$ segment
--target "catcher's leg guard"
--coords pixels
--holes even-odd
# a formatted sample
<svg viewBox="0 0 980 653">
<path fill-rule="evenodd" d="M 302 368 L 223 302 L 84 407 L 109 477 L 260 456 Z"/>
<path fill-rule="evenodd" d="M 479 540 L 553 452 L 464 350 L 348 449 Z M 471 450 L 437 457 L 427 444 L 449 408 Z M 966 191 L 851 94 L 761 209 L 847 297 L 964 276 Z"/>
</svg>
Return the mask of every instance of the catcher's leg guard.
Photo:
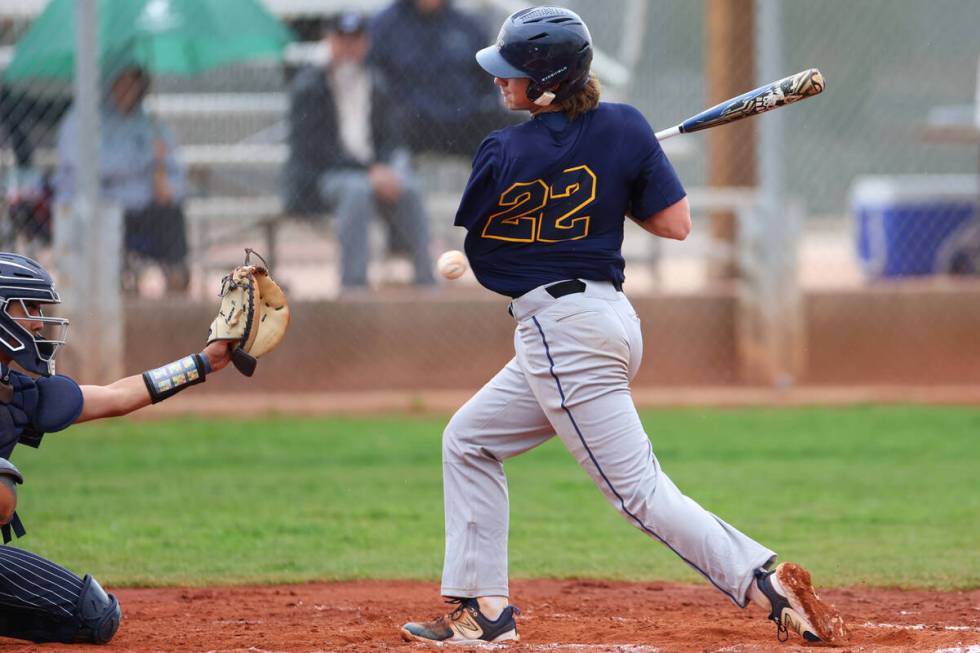
<svg viewBox="0 0 980 653">
<path fill-rule="evenodd" d="M 92 576 L 86 575 L 83 581 L 83 586 L 76 612 L 76 616 L 80 625 L 74 638 L 75 642 L 102 644 L 110 641 L 118 629 L 121 619 L 121 609 L 117 600 L 112 594 L 108 594 Z"/>
<path fill-rule="evenodd" d="M 73 615 L 61 614 L 31 608 L 0 606 L 0 635 L 7 637 L 41 643 L 51 642 L 104 644 L 110 641 L 120 625 L 121 612 L 118 602 L 112 594 L 107 594 L 95 579 L 87 574 L 83 581 L 83 586 Z"/>
</svg>

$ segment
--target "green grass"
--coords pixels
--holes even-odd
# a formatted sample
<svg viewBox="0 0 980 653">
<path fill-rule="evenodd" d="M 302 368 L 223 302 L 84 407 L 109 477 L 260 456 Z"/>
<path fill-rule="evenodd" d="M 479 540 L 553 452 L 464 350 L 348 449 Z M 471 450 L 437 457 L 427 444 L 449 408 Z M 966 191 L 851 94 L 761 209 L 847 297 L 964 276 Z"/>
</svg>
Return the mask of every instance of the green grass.
<svg viewBox="0 0 980 653">
<path fill-rule="evenodd" d="M 206 584 L 368 578 L 439 578 L 443 551 L 440 441 L 444 418 L 306 419 L 284 417 L 246 422 L 186 419 L 161 422 L 114 420 L 80 426 L 48 436 L 40 451 L 19 447 L 13 458 L 28 479 L 20 494 L 20 511 L 30 533 L 18 543 L 80 572 L 90 572 L 111 585 Z M 664 469 L 688 496 L 775 550 L 810 567 L 821 583 L 951 588 L 980 587 L 980 410 L 965 408 L 863 407 L 842 409 L 663 410 L 644 413 L 644 420 Z M 605 577 L 623 579 L 701 580 L 667 550 L 625 523 L 556 440 L 507 463 L 511 494 L 511 569 L 514 577 Z"/>
</svg>

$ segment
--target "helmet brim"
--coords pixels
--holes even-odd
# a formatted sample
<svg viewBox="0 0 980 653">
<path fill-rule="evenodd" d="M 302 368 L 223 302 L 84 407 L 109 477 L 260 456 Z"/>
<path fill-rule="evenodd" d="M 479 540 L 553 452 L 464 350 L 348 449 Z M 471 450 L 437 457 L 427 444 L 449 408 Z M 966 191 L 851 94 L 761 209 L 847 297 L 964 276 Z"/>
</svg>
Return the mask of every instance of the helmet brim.
<svg viewBox="0 0 980 653">
<path fill-rule="evenodd" d="M 520 78 L 530 78 L 528 74 L 515 67 L 506 61 L 500 53 L 499 49 L 496 45 L 492 45 L 479 50 L 476 54 L 476 59 L 479 65 L 488 73 L 497 78 L 505 79 Z"/>
</svg>

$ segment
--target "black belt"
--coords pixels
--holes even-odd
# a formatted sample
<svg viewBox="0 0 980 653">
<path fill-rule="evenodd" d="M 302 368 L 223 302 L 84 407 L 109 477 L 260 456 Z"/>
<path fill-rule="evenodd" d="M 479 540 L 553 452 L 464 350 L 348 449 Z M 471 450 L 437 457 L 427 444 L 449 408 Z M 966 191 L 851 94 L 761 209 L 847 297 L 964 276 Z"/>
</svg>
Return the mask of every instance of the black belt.
<svg viewBox="0 0 980 653">
<path fill-rule="evenodd" d="M 549 295 L 556 299 L 567 295 L 584 292 L 586 288 L 586 284 L 582 281 L 577 279 L 574 279 L 552 284 L 545 288 Z"/>
<path fill-rule="evenodd" d="M 584 292 L 586 289 L 586 283 L 577 279 L 572 279 L 547 286 L 545 289 L 552 297 L 556 299 L 567 295 Z M 613 280 L 612 284 L 615 289 L 620 292 L 622 291 L 622 283 Z"/>
<path fill-rule="evenodd" d="M 586 283 L 577 279 L 571 279 L 546 286 L 545 289 L 553 298 L 557 299 L 564 296 L 584 292 L 586 289 Z M 617 291 L 622 293 L 622 284 L 617 281 L 610 282 Z M 508 313 L 513 317 L 512 303 L 508 307 Z M 519 295 L 516 299 L 522 295 Z"/>
</svg>

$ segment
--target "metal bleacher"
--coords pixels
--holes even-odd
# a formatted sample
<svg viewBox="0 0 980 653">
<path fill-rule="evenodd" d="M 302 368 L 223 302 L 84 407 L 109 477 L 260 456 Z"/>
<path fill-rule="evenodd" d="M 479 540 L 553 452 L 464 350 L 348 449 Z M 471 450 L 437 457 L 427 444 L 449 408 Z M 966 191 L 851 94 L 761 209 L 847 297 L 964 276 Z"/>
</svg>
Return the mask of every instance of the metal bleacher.
<svg viewBox="0 0 980 653">
<path fill-rule="evenodd" d="M 317 43 L 297 42 L 288 46 L 283 62 L 259 61 L 215 70 L 193 78 L 156 78 L 145 108 L 173 129 L 180 147 L 178 154 L 188 170 L 191 192 L 185 204 L 191 250 L 189 258 L 198 274 L 227 267 L 232 251 L 240 253 L 242 248 L 227 246 L 231 241 L 264 249 L 271 263 L 280 254 L 329 257 L 337 249 L 328 245 L 332 237 L 329 220 L 296 219 L 285 213 L 280 192 L 281 169 L 289 154 L 285 139 L 288 108 L 287 71 L 317 58 Z M 468 168 L 468 161 L 421 160 L 417 169 L 425 184 L 433 227 L 433 248 L 447 237 L 449 223 Z M 344 0 L 263 0 L 270 11 L 285 21 L 318 20 L 352 6 Z M 0 15 L 18 23 L 20 32 L 41 12 L 48 0 L 0 0 Z M 34 165 L 47 169 L 57 165 L 53 131 L 40 138 L 34 153 Z M 289 239 L 327 243 L 321 249 L 284 247 Z M 0 44 L 0 70 L 11 60 L 15 43 Z M 388 4 L 388 0 L 365 0 L 357 4 L 360 11 L 374 11 Z M 12 152 L 0 152 L 4 162 L 12 166 Z"/>
<path fill-rule="evenodd" d="M 289 45 L 282 62 L 259 61 L 215 70 L 193 78 L 156 78 L 145 107 L 174 130 L 191 184 L 191 192 L 185 205 L 191 249 L 189 260 L 200 268 L 196 272 L 227 268 L 232 251 L 242 251 L 226 245 L 237 241 L 263 248 L 272 261 L 281 256 L 330 256 L 337 248 L 309 246 L 311 241 L 331 241 L 330 220 L 297 219 L 285 213 L 281 195 L 281 171 L 289 152 L 285 142 L 288 108 L 287 73 L 298 65 L 316 60 L 318 43 L 300 42 Z M 461 234 L 451 228 L 453 214 L 470 169 L 468 160 L 425 155 L 416 159 L 415 166 L 426 192 L 433 252 L 461 246 Z M 389 0 L 262 0 L 269 10 L 285 22 L 315 21 L 355 6 L 359 12 L 373 12 L 389 4 Z M 48 0 L 0 0 L 0 14 L 25 25 L 41 11 Z M 460 0 L 459 5 L 479 11 L 512 11 L 511 0 Z M 35 162 L 43 167 L 56 164 L 51 133 L 35 152 Z M 10 60 L 14 44 L 0 45 L 0 67 Z M 290 239 L 302 241 L 303 247 L 288 248 Z M 381 236 L 374 234 L 372 241 L 377 244 Z"/>
<path fill-rule="evenodd" d="M 196 249 L 193 259 L 211 266 L 224 267 L 228 263 L 210 249 L 215 242 L 225 243 L 237 235 L 260 240 L 272 263 L 283 241 L 280 232 L 286 226 L 300 238 L 310 238 L 309 229 L 317 229 L 316 237 L 330 238 L 329 220 L 296 219 L 285 212 L 280 193 L 280 173 L 288 155 L 288 146 L 283 142 L 288 99 L 284 93 L 220 94 L 184 94 L 170 96 L 160 95 L 148 99 L 148 108 L 174 129 L 181 144 L 180 156 L 187 169 L 192 191 L 185 205 L 191 242 Z M 468 161 L 423 156 L 416 161 L 416 169 L 426 189 L 434 239 L 444 245 L 449 236 L 447 227 L 468 173 Z"/>
</svg>

